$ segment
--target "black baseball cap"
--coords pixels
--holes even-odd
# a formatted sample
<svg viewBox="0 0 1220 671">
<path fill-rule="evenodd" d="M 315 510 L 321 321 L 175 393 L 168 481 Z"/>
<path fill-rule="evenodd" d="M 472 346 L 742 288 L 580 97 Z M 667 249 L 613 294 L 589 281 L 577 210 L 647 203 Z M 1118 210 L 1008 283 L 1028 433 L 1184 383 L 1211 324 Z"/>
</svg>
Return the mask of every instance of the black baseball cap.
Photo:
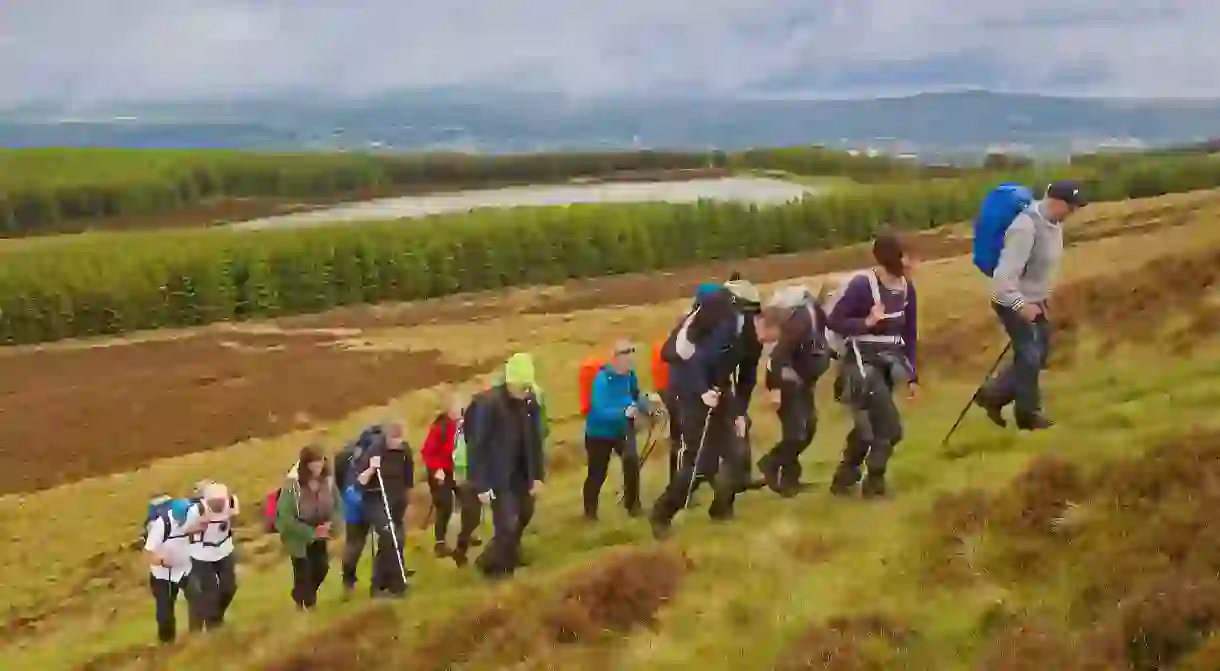
<svg viewBox="0 0 1220 671">
<path fill-rule="evenodd" d="M 1072 180 L 1061 180 L 1050 183 L 1046 192 L 1046 198 L 1059 200 L 1064 202 L 1073 207 L 1081 207 L 1088 204 L 1079 182 Z"/>
</svg>

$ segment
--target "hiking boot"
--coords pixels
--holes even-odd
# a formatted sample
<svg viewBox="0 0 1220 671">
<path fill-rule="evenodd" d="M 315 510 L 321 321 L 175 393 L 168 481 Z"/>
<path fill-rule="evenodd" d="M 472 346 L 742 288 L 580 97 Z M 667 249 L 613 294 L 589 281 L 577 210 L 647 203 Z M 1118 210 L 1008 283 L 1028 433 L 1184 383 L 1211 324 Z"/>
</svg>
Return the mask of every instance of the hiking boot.
<svg viewBox="0 0 1220 671">
<path fill-rule="evenodd" d="M 658 516 L 655 513 L 649 516 L 649 521 L 652 533 L 655 539 L 659 541 L 664 540 L 669 537 L 672 531 L 671 520 L 665 519 Z"/>
<path fill-rule="evenodd" d="M 637 504 L 632 506 L 627 509 L 627 513 L 629 517 L 634 518 L 638 518 L 644 515 L 644 512 L 641 505 Z"/>
<path fill-rule="evenodd" d="M 830 494 L 841 497 L 852 496 L 857 492 L 858 475 L 853 475 L 850 470 L 845 473 L 841 466 L 835 473 L 830 486 Z"/>
<path fill-rule="evenodd" d="M 463 549 L 456 549 L 450 556 L 450 557 L 458 568 L 465 567 L 469 562 L 467 552 Z"/>
<path fill-rule="evenodd" d="M 471 547 L 479 547 L 483 545 L 483 541 L 480 538 L 472 536 L 469 542 Z"/>
<path fill-rule="evenodd" d="M 1042 430 L 1052 428 L 1055 424 L 1052 420 L 1039 413 L 1033 415 L 1018 417 L 1016 421 L 1018 430 L 1033 431 Z"/>
<path fill-rule="evenodd" d="M 735 511 L 731 508 L 718 509 L 714 507 L 708 510 L 709 518 L 714 522 L 728 522 L 734 519 L 735 515 Z"/>
<path fill-rule="evenodd" d="M 583 515 L 583 520 L 588 523 L 596 523 L 599 519 L 597 512 L 591 511 L 586 510 Z"/>
<path fill-rule="evenodd" d="M 774 460 L 765 456 L 756 463 L 762 475 L 765 485 L 774 492 L 782 494 L 782 486 L 780 480 L 780 469 L 774 462 Z"/>
<path fill-rule="evenodd" d="M 886 495 L 886 485 L 884 475 L 873 475 L 869 474 L 864 480 L 861 489 L 862 498 L 871 499 L 884 498 Z"/>
<path fill-rule="evenodd" d="M 437 558 L 445 558 L 449 557 L 451 553 L 445 542 L 441 541 L 434 544 L 434 556 Z"/>
<path fill-rule="evenodd" d="M 1005 428 L 1009 425 L 1003 414 L 1003 404 L 999 403 L 987 392 L 980 390 L 974 401 L 975 405 L 984 410 L 989 420 L 999 427 Z"/>
</svg>

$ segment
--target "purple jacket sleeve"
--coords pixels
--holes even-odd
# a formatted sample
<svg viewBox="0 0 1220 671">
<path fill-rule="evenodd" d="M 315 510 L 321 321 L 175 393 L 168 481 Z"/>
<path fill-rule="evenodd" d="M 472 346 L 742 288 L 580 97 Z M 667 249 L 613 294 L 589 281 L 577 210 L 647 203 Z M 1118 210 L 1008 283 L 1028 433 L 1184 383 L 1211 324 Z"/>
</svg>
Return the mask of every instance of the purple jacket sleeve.
<svg viewBox="0 0 1220 671">
<path fill-rule="evenodd" d="M 918 380 L 918 369 L 916 363 L 918 329 L 917 328 L 917 296 L 914 284 L 908 280 L 907 287 L 907 304 L 905 308 L 905 327 L 903 337 L 905 344 L 905 353 L 911 367 L 913 383 Z"/>
<path fill-rule="evenodd" d="M 872 293 L 867 277 L 860 275 L 851 279 L 845 288 L 842 295 L 827 318 L 828 325 L 835 332 L 844 336 L 853 336 L 864 335 L 869 331 L 865 321 L 873 308 L 873 300 Z"/>
</svg>

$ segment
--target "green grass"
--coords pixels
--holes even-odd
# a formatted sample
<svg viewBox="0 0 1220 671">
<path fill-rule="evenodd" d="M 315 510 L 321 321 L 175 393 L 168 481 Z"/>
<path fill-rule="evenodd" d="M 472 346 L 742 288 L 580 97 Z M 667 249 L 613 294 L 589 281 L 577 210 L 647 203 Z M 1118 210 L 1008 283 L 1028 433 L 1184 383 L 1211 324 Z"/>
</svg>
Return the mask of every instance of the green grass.
<svg viewBox="0 0 1220 671">
<path fill-rule="evenodd" d="M 1191 430 L 1220 423 L 1213 411 L 1220 401 L 1220 348 L 1206 331 L 1190 356 L 1171 356 L 1160 343 L 1136 345 L 1119 338 L 1118 347 L 1102 353 L 1097 337 L 1123 335 L 1138 316 L 1094 313 L 1088 291 L 1062 299 L 1089 334 L 1068 346 L 1075 355 L 1047 375 L 1048 407 L 1061 425 L 1036 436 L 1000 431 L 974 411 L 947 449 L 940 441 L 980 379 L 990 355 L 962 342 L 956 352 L 968 362 L 928 361 L 923 398 L 904 405 L 907 436 L 891 464 L 893 500 L 870 503 L 832 499 L 820 489 L 788 501 L 764 492 L 743 494 L 733 524 L 709 523 L 703 507 L 680 514 L 672 547 L 686 555 L 691 566 L 652 624 L 596 643 L 555 645 L 549 608 L 577 581 L 571 575 L 610 567 L 622 545 L 644 553 L 657 546 L 642 521 L 629 520 L 613 505 L 619 478 L 614 470 L 604 491 L 602 522 L 592 528 L 579 519 L 581 468 L 555 469 L 525 544 L 534 562 L 508 585 L 486 586 L 476 575 L 431 558 L 429 532 L 411 531 L 408 564 L 419 571 L 411 597 L 399 607 L 396 643 L 372 636 L 381 651 L 366 661 L 351 659 L 352 666 L 423 668 L 417 646 L 498 602 L 520 607 L 507 633 L 489 630 L 473 647 L 472 669 L 509 668 L 514 651 L 531 661 L 520 668 L 704 669 L 789 668 L 778 661 L 818 648 L 818 640 L 839 641 L 874 664 L 826 668 L 973 670 L 995 639 L 995 628 L 1018 614 L 1035 616 L 1071 636 L 1083 630 L 1070 613 L 1089 567 L 1085 556 L 1072 571 L 1070 550 L 1061 548 L 1048 555 L 1055 570 L 1034 580 L 1010 569 L 1008 544 L 1021 540 L 998 527 L 977 541 L 977 575 L 966 581 L 938 580 L 934 571 L 945 561 L 933 542 L 945 522 L 934 513 L 947 496 L 975 488 L 1000 498 L 1035 458 L 1056 455 L 1091 472 Z M 79 483 L 43 493 L 0 499 L 0 534 L 11 540 L 0 559 L 12 567 L 0 599 L 23 605 L 67 600 L 87 555 L 112 551 L 148 493 L 212 474 L 227 479 L 251 506 L 279 476 L 304 438 L 304 434 L 165 461 L 137 473 Z M 481 356 L 504 344 L 487 341 L 488 328 L 510 340 L 531 335 L 558 422 L 552 453 L 579 453 L 574 370 L 583 354 L 620 332 L 642 338 L 662 330 L 680 306 L 671 305 L 506 318 L 473 325 L 441 325 L 394 332 L 401 342 L 442 342 L 450 355 Z M 301 618 L 291 610 L 287 561 L 264 555 L 245 570 L 224 645 L 189 640 L 168 659 L 173 669 L 270 668 L 313 636 L 320 647 L 342 646 L 344 637 L 330 631 L 345 617 L 369 612 L 364 598 L 344 605 L 339 598 L 336 562 L 318 612 Z M 102 653 L 145 644 L 152 639 L 151 606 L 137 554 L 120 555 L 125 573 L 86 592 L 79 609 L 47 618 L 48 631 L 3 642 L 7 669 L 71 669 Z M 1178 259 L 1213 242 L 1216 236 L 1202 225 L 1090 243 L 1072 250 L 1065 280 L 1130 276 L 1150 258 Z M 985 310 L 985 289 L 963 259 L 927 268 L 919 278 L 927 340 L 946 337 L 942 327 Z M 847 430 L 843 411 L 822 393 L 818 436 L 804 457 L 807 479 L 825 485 Z M 837 638 L 821 625 L 834 618 L 872 618 L 910 632 L 897 650 L 873 635 Z M 775 442 L 777 426 L 764 398 L 755 399 L 755 450 L 760 453 Z M 430 408 L 423 391 L 393 402 L 419 434 Z M 646 502 L 659 492 L 664 480 L 663 449 L 647 465 L 644 487 Z M 331 429 L 327 436 L 333 444 L 382 412 L 373 408 Z M 991 332 L 974 328 L 971 334 L 994 348 Z M 246 540 L 241 545 L 250 552 L 272 539 Z M 631 569 L 646 577 L 651 565 L 637 561 Z M 47 523 L 47 510 L 64 511 Z M 45 535 L 46 524 L 63 533 Z"/>
</svg>

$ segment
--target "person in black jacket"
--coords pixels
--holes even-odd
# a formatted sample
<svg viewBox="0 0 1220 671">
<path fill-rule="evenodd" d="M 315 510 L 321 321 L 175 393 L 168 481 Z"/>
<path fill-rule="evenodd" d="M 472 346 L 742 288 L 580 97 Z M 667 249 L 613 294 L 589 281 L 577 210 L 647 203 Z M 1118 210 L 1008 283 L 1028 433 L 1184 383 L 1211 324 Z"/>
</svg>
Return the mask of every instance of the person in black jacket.
<svg viewBox="0 0 1220 671">
<path fill-rule="evenodd" d="M 524 531 L 533 517 L 536 497 L 542 490 L 545 470 L 539 406 L 533 392 L 534 376 L 532 361 L 525 358 L 513 358 L 506 367 L 504 383 L 475 395 L 467 409 L 464 426 L 468 455 L 469 485 L 483 505 L 491 505 L 494 536 L 475 564 L 487 577 L 504 577 L 512 574 L 521 564 L 520 546 Z"/>
<path fill-rule="evenodd" d="M 829 368 L 830 358 L 824 334 L 825 317 L 820 307 L 803 287 L 790 287 L 776 294 L 755 320 L 756 329 L 761 341 L 774 344 L 767 366 L 766 385 L 777 408 L 781 429 L 781 439 L 758 463 L 767 486 L 787 498 L 799 492 L 801 472 L 800 455 L 811 443 L 816 432 L 817 420 L 814 391 L 818 380 Z"/>
<path fill-rule="evenodd" d="M 727 520 L 733 516 L 733 499 L 743 488 L 743 478 L 748 476 L 749 458 L 745 452 L 747 420 L 736 382 L 741 361 L 741 338 L 745 319 L 733 292 L 725 287 L 705 296 L 682 320 L 670 335 L 662 349 L 662 356 L 670 365 L 670 386 L 678 400 L 682 439 L 678 472 L 655 503 L 649 517 L 654 536 L 660 539 L 669 534 L 673 517 L 688 504 L 691 495 L 702 481 L 712 478 L 714 494 L 708 513 L 714 520 Z"/>
<path fill-rule="evenodd" d="M 405 538 L 404 518 L 407 510 L 408 493 L 414 484 L 414 463 L 400 423 L 383 424 L 383 430 L 373 436 L 373 443 L 366 452 L 367 459 L 356 477 L 361 488 L 364 517 L 378 537 L 371 582 L 371 593 L 373 597 L 399 598 L 405 595 L 407 588 L 405 580 L 407 573 L 403 567 L 403 545 Z"/>
</svg>

